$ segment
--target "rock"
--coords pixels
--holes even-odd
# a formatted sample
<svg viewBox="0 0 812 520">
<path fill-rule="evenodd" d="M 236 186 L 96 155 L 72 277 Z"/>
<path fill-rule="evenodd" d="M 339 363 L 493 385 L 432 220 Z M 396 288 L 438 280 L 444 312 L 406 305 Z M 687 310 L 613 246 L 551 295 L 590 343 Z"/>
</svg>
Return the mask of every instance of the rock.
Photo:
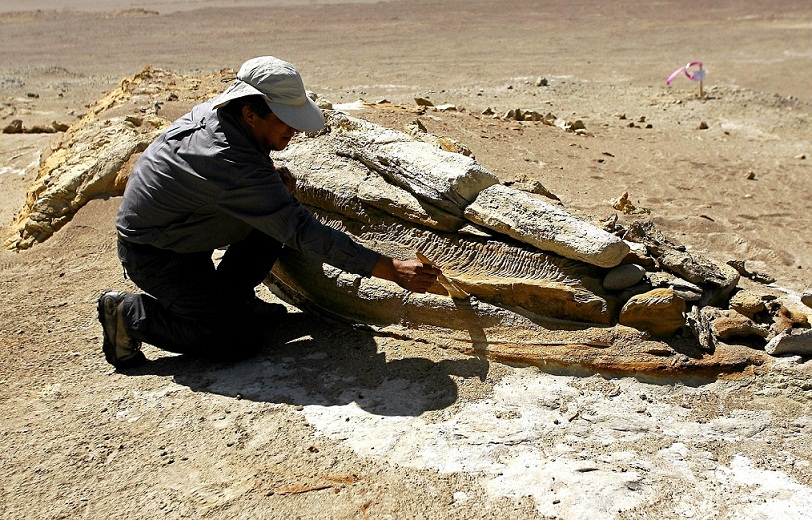
<svg viewBox="0 0 812 520">
<path fill-rule="evenodd" d="M 721 315 L 721 310 L 710 306 L 700 308 L 694 305 L 686 316 L 686 322 L 692 332 L 693 336 L 697 339 L 699 346 L 704 350 L 712 352 L 716 349 L 717 343 L 717 339 L 712 325 L 713 321 Z"/>
<path fill-rule="evenodd" d="M 3 134 L 16 134 L 23 133 L 23 124 L 22 120 L 14 119 L 7 126 L 3 128 Z"/>
<path fill-rule="evenodd" d="M 649 283 L 644 280 L 644 281 L 626 289 L 618 296 L 619 301 L 624 304 L 629 301 L 633 297 L 651 291 L 652 287 Z"/>
<path fill-rule="evenodd" d="M 717 318 L 712 321 L 712 329 L 715 336 L 719 339 L 726 341 L 735 338 L 743 338 L 755 336 L 761 338 L 767 338 L 771 332 L 767 326 L 761 326 L 755 323 L 748 317 L 735 311 L 729 311 L 722 310 Z"/>
<path fill-rule="evenodd" d="M 739 274 L 734 268 L 724 264 L 718 264 L 697 254 L 688 253 L 683 246 L 674 243 L 662 235 L 650 221 L 644 222 L 634 221 L 629 227 L 623 239 L 643 243 L 664 269 L 704 288 L 703 296 L 701 300 L 702 305 L 716 305 L 721 306 L 726 303 L 730 293 L 736 286 L 740 278 Z"/>
<path fill-rule="evenodd" d="M 804 292 L 801 297 L 801 302 L 808 307 L 812 308 L 812 291 L 804 291 Z"/>
<path fill-rule="evenodd" d="M 586 126 L 584 122 L 581 120 L 577 120 L 573 122 L 570 125 L 569 129 L 573 131 L 582 130 L 586 130 Z"/>
<path fill-rule="evenodd" d="M 32 126 L 34 127 L 24 129 L 23 132 L 29 134 L 50 134 L 58 132 L 53 126 L 37 125 Z"/>
<path fill-rule="evenodd" d="M 536 122 L 542 120 L 544 116 L 540 113 L 535 111 L 525 111 L 522 117 L 522 121 L 531 121 Z"/>
<path fill-rule="evenodd" d="M 749 278 L 754 281 L 763 284 L 770 284 L 775 282 L 777 280 L 772 276 L 762 272 L 755 271 L 751 273 Z"/>
<path fill-rule="evenodd" d="M 434 107 L 433 103 L 429 100 L 425 98 L 414 98 L 415 103 L 419 106 L 424 107 Z"/>
<path fill-rule="evenodd" d="M 629 214 L 648 213 L 648 210 L 643 209 L 639 209 L 629 200 L 629 196 L 628 192 L 624 192 L 620 197 L 610 200 L 610 203 L 613 208 L 625 214 Z"/>
<path fill-rule="evenodd" d="M 456 106 L 457 105 L 445 103 L 447 104 L 436 105 L 435 108 L 439 111 L 443 112 L 450 111 L 454 111 L 454 112 L 458 110 Z"/>
<path fill-rule="evenodd" d="M 505 182 L 504 185 L 512 188 L 521 191 L 538 195 L 541 195 L 558 203 L 560 203 L 560 199 L 546 188 L 539 180 L 532 178 L 526 174 L 522 173 L 518 173 L 513 182 Z"/>
<path fill-rule="evenodd" d="M 609 271 L 603 281 L 603 288 L 609 291 L 616 291 L 625 289 L 633 286 L 642 280 L 645 274 L 645 269 L 641 266 L 634 264 L 624 264 L 616 267 Z"/>
<path fill-rule="evenodd" d="M 734 268 L 741 276 L 748 277 L 750 276 L 750 272 L 747 269 L 744 260 L 733 259 L 727 261 L 726 264 Z"/>
<path fill-rule="evenodd" d="M 404 129 L 407 134 L 420 141 L 435 144 L 441 149 L 445 151 L 461 154 L 473 158 L 473 152 L 466 145 L 447 136 L 439 136 L 428 132 L 427 128 L 418 118 L 410 123 L 404 125 Z"/>
<path fill-rule="evenodd" d="M 64 132 L 68 130 L 69 126 L 69 125 L 55 121 L 54 120 L 51 124 L 55 131 L 60 132 Z"/>
<path fill-rule="evenodd" d="M 788 309 L 778 301 L 765 302 L 765 306 L 769 312 L 773 322 L 772 327 L 773 336 L 794 328 L 809 328 L 810 324 L 806 315 L 794 312 Z"/>
<path fill-rule="evenodd" d="M 656 337 L 664 337 L 671 336 L 686 323 L 684 313 L 686 309 L 685 302 L 670 289 L 654 289 L 646 293 L 632 297 L 622 308 L 619 323 L 627 326 L 646 331 Z"/>
<path fill-rule="evenodd" d="M 675 277 L 668 273 L 660 271 L 655 271 L 646 273 L 646 277 L 653 288 L 670 288 L 672 281 Z"/>
<path fill-rule="evenodd" d="M 538 77 L 535 84 L 537 85 L 535 86 L 548 86 L 548 81 L 546 78 L 542 77 Z"/>
<path fill-rule="evenodd" d="M 751 319 L 754 319 L 755 314 L 765 310 L 765 303 L 759 295 L 749 290 L 739 290 L 732 295 L 729 304 L 730 308 L 746 316 Z"/>
<path fill-rule="evenodd" d="M 703 289 L 697 285 L 677 277 L 673 277 L 668 286 L 673 289 L 677 295 L 687 302 L 696 302 L 702 299 Z"/>
<path fill-rule="evenodd" d="M 707 129 L 709 128 L 708 124 L 704 121 L 703 121 L 699 123 L 698 128 L 698 129 L 703 130 Z"/>
<path fill-rule="evenodd" d="M 620 239 L 576 217 L 562 209 L 518 191 L 499 184 L 495 184 L 481 191 L 474 201 L 465 209 L 465 217 L 475 223 L 536 247 L 544 251 L 552 251 L 562 256 L 602 267 L 613 267 L 619 264 L 629 251 L 628 246 Z"/>
<path fill-rule="evenodd" d="M 770 354 L 775 356 L 782 355 L 797 355 L 808 356 L 812 355 L 812 329 L 791 329 L 777 335 L 766 344 L 765 351 Z"/>
</svg>

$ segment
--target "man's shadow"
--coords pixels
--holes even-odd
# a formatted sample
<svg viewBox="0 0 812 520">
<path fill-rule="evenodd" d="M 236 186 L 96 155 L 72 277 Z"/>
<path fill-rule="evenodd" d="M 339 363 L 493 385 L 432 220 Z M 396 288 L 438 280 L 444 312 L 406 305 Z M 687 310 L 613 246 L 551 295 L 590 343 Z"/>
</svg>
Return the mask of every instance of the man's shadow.
<svg viewBox="0 0 812 520">
<path fill-rule="evenodd" d="M 417 416 L 427 411 L 443 409 L 455 403 L 458 397 L 458 386 L 451 376 L 486 378 L 490 363 L 480 356 L 456 360 L 446 359 L 437 362 L 421 357 L 409 357 L 387 360 L 385 353 L 378 352 L 374 332 L 326 320 L 314 314 L 298 312 L 286 315 L 280 322 L 267 327 L 267 340 L 257 355 L 245 360 L 229 363 L 212 361 L 184 355 L 161 357 L 129 372 L 133 375 L 153 375 L 173 376 L 174 381 L 195 391 L 208 392 L 260 402 L 330 406 L 354 404 L 370 413 L 387 416 Z"/>
</svg>

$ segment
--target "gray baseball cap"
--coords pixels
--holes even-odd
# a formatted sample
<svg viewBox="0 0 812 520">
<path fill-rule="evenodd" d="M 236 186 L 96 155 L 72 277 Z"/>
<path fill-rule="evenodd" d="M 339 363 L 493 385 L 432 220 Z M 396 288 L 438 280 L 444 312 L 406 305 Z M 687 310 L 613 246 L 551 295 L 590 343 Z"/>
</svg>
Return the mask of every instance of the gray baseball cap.
<svg viewBox="0 0 812 520">
<path fill-rule="evenodd" d="M 307 95 L 299 72 L 292 64 L 271 56 L 262 56 L 246 61 L 237 74 L 237 78 L 223 93 L 212 100 L 215 109 L 222 107 L 232 100 L 253 95 L 263 96 L 271 110 L 285 123 L 299 131 L 313 132 L 321 129 L 324 124 L 324 117 L 320 109 Z"/>
</svg>

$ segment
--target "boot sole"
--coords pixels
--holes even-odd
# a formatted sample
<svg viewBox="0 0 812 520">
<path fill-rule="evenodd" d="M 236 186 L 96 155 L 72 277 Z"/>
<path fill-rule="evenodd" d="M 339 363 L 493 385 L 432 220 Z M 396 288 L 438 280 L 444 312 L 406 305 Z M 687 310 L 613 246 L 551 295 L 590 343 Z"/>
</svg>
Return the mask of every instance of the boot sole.
<svg viewBox="0 0 812 520">
<path fill-rule="evenodd" d="M 107 362 L 117 368 L 123 369 L 136 367 L 146 362 L 147 360 L 143 353 L 139 350 L 131 357 L 125 360 L 121 360 L 116 357 L 115 350 L 115 338 L 109 338 L 107 333 L 108 329 L 107 321 L 108 317 L 104 302 L 109 301 L 107 297 L 111 291 L 105 291 L 100 295 L 97 306 L 98 319 L 102 327 L 103 335 L 103 339 L 102 350 Z M 113 325 L 114 330 L 117 326 Z"/>
</svg>

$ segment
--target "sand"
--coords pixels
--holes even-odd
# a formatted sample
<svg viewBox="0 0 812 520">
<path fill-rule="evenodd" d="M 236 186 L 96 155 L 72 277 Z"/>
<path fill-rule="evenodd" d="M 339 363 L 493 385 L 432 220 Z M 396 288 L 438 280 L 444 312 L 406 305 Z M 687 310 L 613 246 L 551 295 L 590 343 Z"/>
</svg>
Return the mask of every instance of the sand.
<svg viewBox="0 0 812 520">
<path fill-rule="evenodd" d="M 296 313 L 280 332 L 280 344 L 241 364 L 214 364 L 144 349 L 153 362 L 133 373 L 116 373 L 102 358 L 94 303 L 102 288 L 130 289 L 115 256 L 114 218 L 119 199 L 94 200 L 52 239 L 23 253 L 0 252 L 0 412 L 4 418 L 0 443 L 3 518 L 186 518 L 509 518 L 802 518 L 812 498 L 809 361 L 790 357 L 733 378 L 702 382 L 576 377 L 470 358 L 406 338 L 389 338 Z M 429 131 L 463 141 L 503 182 L 526 176 L 539 180 L 573 212 L 596 221 L 615 213 L 608 201 L 624 193 L 669 236 L 721 263 L 734 258 L 777 279 L 770 287 L 743 280 L 742 284 L 795 299 L 812 285 L 809 195 L 812 191 L 812 49 L 809 43 L 812 14 L 807 2 L 598 2 L 343 2 L 321 1 L 250 2 L 80 1 L 42 0 L 0 7 L 0 127 L 18 118 L 26 125 L 75 122 L 86 106 L 147 65 L 188 73 L 235 69 L 249 57 L 270 53 L 297 64 L 309 89 L 338 104 L 381 99 L 409 107 L 420 96 L 458 109 L 420 116 Z M 4 239 L 53 134 L 0 135 L 0 225 Z M 481 115 L 487 107 L 499 115 L 518 107 L 583 121 L 591 136 L 578 136 L 538 123 L 522 123 Z M 700 99 L 697 85 L 681 75 L 667 88 L 668 74 L 692 60 L 702 60 L 708 76 Z M 413 113 L 370 109 L 352 114 L 397 128 L 415 118 Z M 165 107 L 163 116 L 178 116 L 185 107 Z M 642 216 L 619 215 L 622 223 Z"/>
</svg>

